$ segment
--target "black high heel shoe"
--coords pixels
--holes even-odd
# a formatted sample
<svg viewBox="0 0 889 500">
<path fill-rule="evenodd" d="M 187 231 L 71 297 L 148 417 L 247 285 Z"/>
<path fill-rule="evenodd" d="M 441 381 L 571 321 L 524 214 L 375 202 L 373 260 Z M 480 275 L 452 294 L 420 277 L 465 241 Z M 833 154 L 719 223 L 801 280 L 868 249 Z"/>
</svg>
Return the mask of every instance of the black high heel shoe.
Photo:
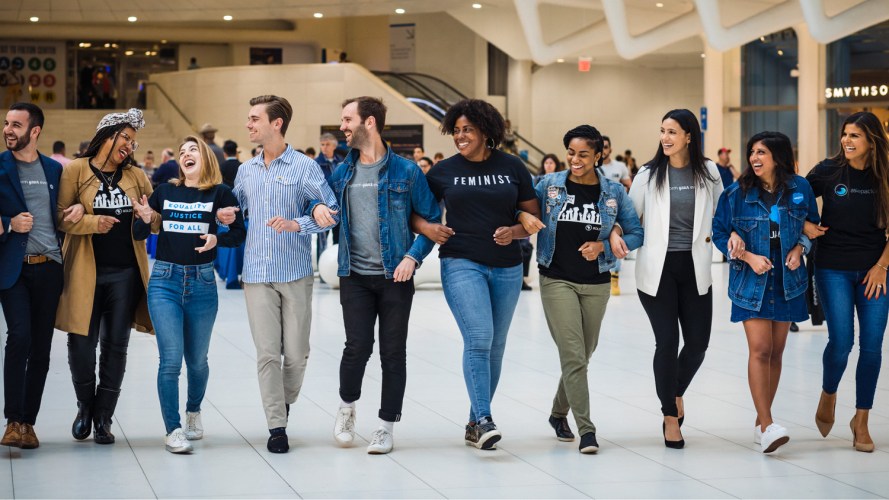
<svg viewBox="0 0 889 500">
<path fill-rule="evenodd" d="M 666 447 L 673 449 L 683 449 L 685 444 L 684 438 L 677 441 L 670 441 L 666 439 L 665 430 L 665 423 L 662 423 L 662 430 L 664 437 L 664 442 Z"/>
</svg>

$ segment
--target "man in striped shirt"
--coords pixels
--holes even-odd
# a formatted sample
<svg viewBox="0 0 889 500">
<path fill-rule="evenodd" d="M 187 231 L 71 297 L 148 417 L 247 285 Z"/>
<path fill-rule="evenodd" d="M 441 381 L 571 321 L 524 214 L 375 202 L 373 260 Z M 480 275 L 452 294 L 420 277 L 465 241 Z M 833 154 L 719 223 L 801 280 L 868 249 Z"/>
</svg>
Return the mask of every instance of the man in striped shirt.
<svg viewBox="0 0 889 500">
<path fill-rule="evenodd" d="M 300 391 L 309 354 L 309 338 L 312 308 L 313 271 L 311 257 L 310 234 L 322 231 L 305 208 L 313 200 L 320 200 L 336 214 L 338 209 L 336 200 L 316 162 L 291 148 L 285 141 L 284 137 L 292 116 L 292 109 L 287 99 L 267 94 L 251 99 L 247 127 L 251 141 L 263 147 L 262 153 L 241 165 L 235 181 L 234 192 L 243 210 L 248 211 L 251 222 L 248 231 L 242 276 L 249 322 L 257 353 L 257 369 L 261 395 L 270 434 L 267 447 L 272 453 L 286 453 L 289 449 L 286 428 L 290 405 L 296 401 Z M 217 213 L 222 223 L 229 223 L 235 212 L 223 209 Z"/>
</svg>

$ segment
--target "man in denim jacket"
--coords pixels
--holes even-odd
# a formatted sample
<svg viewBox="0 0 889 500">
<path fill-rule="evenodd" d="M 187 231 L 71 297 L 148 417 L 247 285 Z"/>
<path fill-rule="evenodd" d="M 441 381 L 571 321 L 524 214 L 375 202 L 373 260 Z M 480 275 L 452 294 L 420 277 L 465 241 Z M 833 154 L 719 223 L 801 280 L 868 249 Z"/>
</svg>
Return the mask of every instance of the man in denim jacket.
<svg viewBox="0 0 889 500">
<path fill-rule="evenodd" d="M 386 146 L 380 135 L 385 123 L 386 106 L 378 98 L 358 97 L 343 102 L 341 129 L 351 150 L 344 161 L 335 170 L 329 179 L 341 208 L 338 267 L 346 340 L 340 367 L 340 395 L 342 402 L 337 414 L 334 432 L 336 441 L 342 446 L 349 446 L 354 442 L 356 414 L 355 403 L 359 398 L 366 364 L 373 350 L 375 323 L 379 317 L 380 327 L 379 339 L 382 370 L 381 425 L 373 434 L 368 454 L 384 454 L 393 450 L 393 423 L 400 420 L 406 381 L 406 346 L 408 323 L 414 290 L 413 277 L 414 271 L 434 246 L 434 242 L 422 235 L 415 238 L 411 230 L 411 215 L 416 214 L 430 223 L 440 225 L 441 212 L 422 172 L 416 164 L 399 156 Z"/>
</svg>

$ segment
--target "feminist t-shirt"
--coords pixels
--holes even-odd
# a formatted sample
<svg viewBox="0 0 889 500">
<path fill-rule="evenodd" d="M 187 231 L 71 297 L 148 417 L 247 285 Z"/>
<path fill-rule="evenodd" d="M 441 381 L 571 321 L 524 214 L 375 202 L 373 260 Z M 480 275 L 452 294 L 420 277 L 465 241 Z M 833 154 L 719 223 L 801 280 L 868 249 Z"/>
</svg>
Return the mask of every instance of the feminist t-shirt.
<svg viewBox="0 0 889 500">
<path fill-rule="evenodd" d="M 489 159 L 479 162 L 469 162 L 460 153 L 441 161 L 426 174 L 431 189 L 437 198 L 445 202 L 447 225 L 456 232 L 439 250 L 439 258 L 465 258 L 492 267 L 511 267 L 522 263 L 522 254 L 516 239 L 508 245 L 502 246 L 494 243 L 494 233 L 498 227 L 516 225 L 516 213 L 519 202 L 537 199 L 530 174 L 518 158 L 498 150 L 492 150 Z"/>
<path fill-rule="evenodd" d="M 598 260 L 587 261 L 580 253 L 579 248 L 586 242 L 598 240 L 602 226 L 601 217 L 597 203 L 601 195 L 601 184 L 583 185 L 566 180 L 566 189 L 567 199 L 558 216 L 554 253 L 549 267 L 539 266 L 540 274 L 552 278 L 583 284 L 604 284 L 610 282 L 610 272 L 599 272 Z"/>
</svg>

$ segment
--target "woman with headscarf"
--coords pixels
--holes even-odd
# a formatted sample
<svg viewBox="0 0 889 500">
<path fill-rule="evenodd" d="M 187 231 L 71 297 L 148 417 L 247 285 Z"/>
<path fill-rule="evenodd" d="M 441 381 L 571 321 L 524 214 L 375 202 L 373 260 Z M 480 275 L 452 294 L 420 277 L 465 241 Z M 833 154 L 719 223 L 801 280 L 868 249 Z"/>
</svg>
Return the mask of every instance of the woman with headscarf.
<svg viewBox="0 0 889 500">
<path fill-rule="evenodd" d="M 77 399 L 78 411 L 72 426 L 72 435 L 79 440 L 87 439 L 95 426 L 94 441 L 100 444 L 112 444 L 115 439 L 110 430 L 125 371 L 127 350 L 131 328 L 152 333 L 146 300 L 149 265 L 144 241 L 151 230 L 134 228 L 133 201 L 152 194 L 151 184 L 134 159 L 133 154 L 137 149 L 136 134 L 145 125 L 141 110 L 131 109 L 125 113 L 111 113 L 102 118 L 86 152 L 63 171 L 58 202 L 59 211 L 76 203 L 84 204 L 87 212 L 78 223 L 62 222 L 59 228 L 67 234 L 63 245 L 64 267 L 64 287 L 56 320 L 56 329 L 68 332 L 69 365 Z M 96 347 L 101 344 L 97 385 L 96 368 Z"/>
</svg>

